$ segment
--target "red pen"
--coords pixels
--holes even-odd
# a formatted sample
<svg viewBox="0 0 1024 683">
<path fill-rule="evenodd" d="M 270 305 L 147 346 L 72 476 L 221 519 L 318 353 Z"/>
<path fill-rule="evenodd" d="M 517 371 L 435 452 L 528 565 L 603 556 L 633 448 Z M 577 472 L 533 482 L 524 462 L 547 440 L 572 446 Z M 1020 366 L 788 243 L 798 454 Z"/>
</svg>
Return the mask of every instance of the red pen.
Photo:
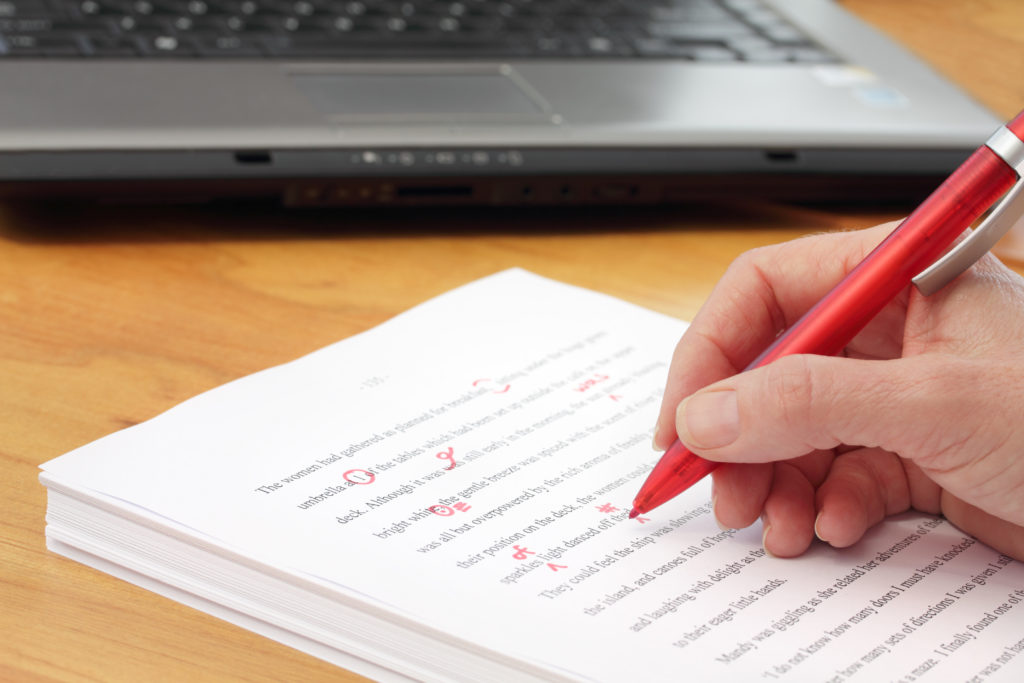
<svg viewBox="0 0 1024 683">
<path fill-rule="evenodd" d="M 1024 111 L 999 129 L 955 171 L 928 198 L 814 306 L 747 366 L 746 370 L 763 366 L 782 356 L 796 354 L 834 355 L 840 351 L 878 312 L 912 282 L 927 296 L 967 269 L 1024 215 L 1022 183 L 1017 182 L 1024 174 Z M 720 464 L 692 454 L 677 439 L 655 466 L 635 498 L 630 518 L 647 512 L 676 497 L 712 471 Z M 987 209 L 1001 199 L 989 216 L 965 239 L 943 257 L 943 253 Z"/>
</svg>

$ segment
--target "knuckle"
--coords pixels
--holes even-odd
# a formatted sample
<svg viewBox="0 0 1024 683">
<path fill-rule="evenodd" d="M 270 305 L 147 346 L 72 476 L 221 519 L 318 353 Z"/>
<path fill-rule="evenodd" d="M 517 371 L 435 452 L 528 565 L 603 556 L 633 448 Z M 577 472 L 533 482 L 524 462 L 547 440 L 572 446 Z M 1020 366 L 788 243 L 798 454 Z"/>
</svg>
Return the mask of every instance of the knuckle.
<svg viewBox="0 0 1024 683">
<path fill-rule="evenodd" d="M 764 379 L 767 398 L 774 413 L 774 419 L 780 429 L 792 434 L 806 435 L 813 441 L 804 444 L 808 450 L 830 447 L 836 445 L 835 439 L 815 437 L 815 425 L 821 423 L 820 416 L 831 409 L 831 396 L 826 375 L 812 371 L 812 356 L 796 355 L 779 359 L 768 366 Z"/>
<path fill-rule="evenodd" d="M 815 393 L 813 385 L 813 378 L 808 365 L 808 360 L 806 356 L 797 355 L 783 358 L 767 366 L 769 370 L 766 377 L 770 388 L 770 394 L 778 406 L 784 409 L 789 409 L 799 406 L 802 411 L 811 401 Z"/>
<path fill-rule="evenodd" d="M 771 262 L 775 258 L 774 253 L 780 248 L 776 245 L 769 245 L 754 248 L 741 253 L 730 265 L 727 269 L 726 276 L 733 276 L 748 273 L 752 271 L 760 271 L 762 263 Z"/>
</svg>

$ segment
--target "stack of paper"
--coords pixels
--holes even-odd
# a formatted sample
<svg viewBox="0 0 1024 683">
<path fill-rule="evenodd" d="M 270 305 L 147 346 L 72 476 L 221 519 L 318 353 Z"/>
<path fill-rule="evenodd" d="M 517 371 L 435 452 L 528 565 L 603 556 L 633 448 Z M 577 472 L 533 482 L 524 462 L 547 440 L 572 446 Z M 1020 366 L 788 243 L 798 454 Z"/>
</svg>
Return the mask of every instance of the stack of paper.
<svg viewBox="0 0 1024 683">
<path fill-rule="evenodd" d="M 798 560 L 780 560 L 764 555 L 758 530 L 720 530 L 712 520 L 707 482 L 646 516 L 627 520 L 631 499 L 657 457 L 649 443 L 671 351 L 684 324 L 612 298 L 513 270 L 459 288 L 358 336 L 200 395 L 143 424 L 116 433 L 43 465 L 42 481 L 49 489 L 47 543 L 54 550 L 347 668 L 383 680 L 757 680 L 1019 680 L 1024 661 L 1024 569 L 937 518 L 913 514 L 885 522 L 855 547 L 840 552 L 820 545 Z"/>
</svg>

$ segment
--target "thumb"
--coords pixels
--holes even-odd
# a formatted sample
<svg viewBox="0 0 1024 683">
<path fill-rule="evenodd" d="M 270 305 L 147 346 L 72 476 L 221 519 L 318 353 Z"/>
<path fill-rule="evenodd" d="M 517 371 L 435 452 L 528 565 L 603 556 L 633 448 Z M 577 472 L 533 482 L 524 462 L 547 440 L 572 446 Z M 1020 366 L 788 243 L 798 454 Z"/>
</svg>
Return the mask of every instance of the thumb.
<svg viewBox="0 0 1024 683">
<path fill-rule="evenodd" d="M 790 459 L 818 449 L 830 449 L 842 444 L 882 448 L 911 458 L 960 445 L 972 426 L 965 424 L 965 407 L 956 387 L 972 386 L 970 376 L 958 381 L 955 376 L 963 372 L 953 360 L 922 356 L 884 361 L 801 355 L 783 357 L 768 365 L 722 380 L 695 393 L 680 404 L 676 413 L 676 428 L 681 442 L 692 451 L 711 460 L 735 462 L 763 462 Z"/>
</svg>

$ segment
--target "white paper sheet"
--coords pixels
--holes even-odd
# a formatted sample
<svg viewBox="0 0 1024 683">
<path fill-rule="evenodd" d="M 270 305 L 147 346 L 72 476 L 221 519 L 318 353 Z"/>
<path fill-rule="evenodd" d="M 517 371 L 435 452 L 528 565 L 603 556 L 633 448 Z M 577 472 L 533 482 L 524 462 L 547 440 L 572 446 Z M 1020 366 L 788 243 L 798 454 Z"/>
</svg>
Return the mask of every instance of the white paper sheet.
<svg viewBox="0 0 1024 683">
<path fill-rule="evenodd" d="M 266 566 L 320 581 L 449 635 L 454 643 L 512 655 L 555 677 L 613 681 L 744 680 L 806 681 L 1020 680 L 1024 665 L 1024 568 L 938 519 L 914 514 L 885 522 L 854 548 L 838 551 L 818 545 L 800 559 L 780 560 L 764 555 L 759 528 L 720 531 L 711 516 L 707 481 L 648 515 L 627 520 L 631 499 L 656 459 L 649 442 L 671 351 L 684 324 L 611 298 L 513 270 L 462 287 L 351 339 L 203 394 L 142 425 L 127 429 L 43 465 L 47 475 L 69 487 L 130 503 Z"/>
</svg>

